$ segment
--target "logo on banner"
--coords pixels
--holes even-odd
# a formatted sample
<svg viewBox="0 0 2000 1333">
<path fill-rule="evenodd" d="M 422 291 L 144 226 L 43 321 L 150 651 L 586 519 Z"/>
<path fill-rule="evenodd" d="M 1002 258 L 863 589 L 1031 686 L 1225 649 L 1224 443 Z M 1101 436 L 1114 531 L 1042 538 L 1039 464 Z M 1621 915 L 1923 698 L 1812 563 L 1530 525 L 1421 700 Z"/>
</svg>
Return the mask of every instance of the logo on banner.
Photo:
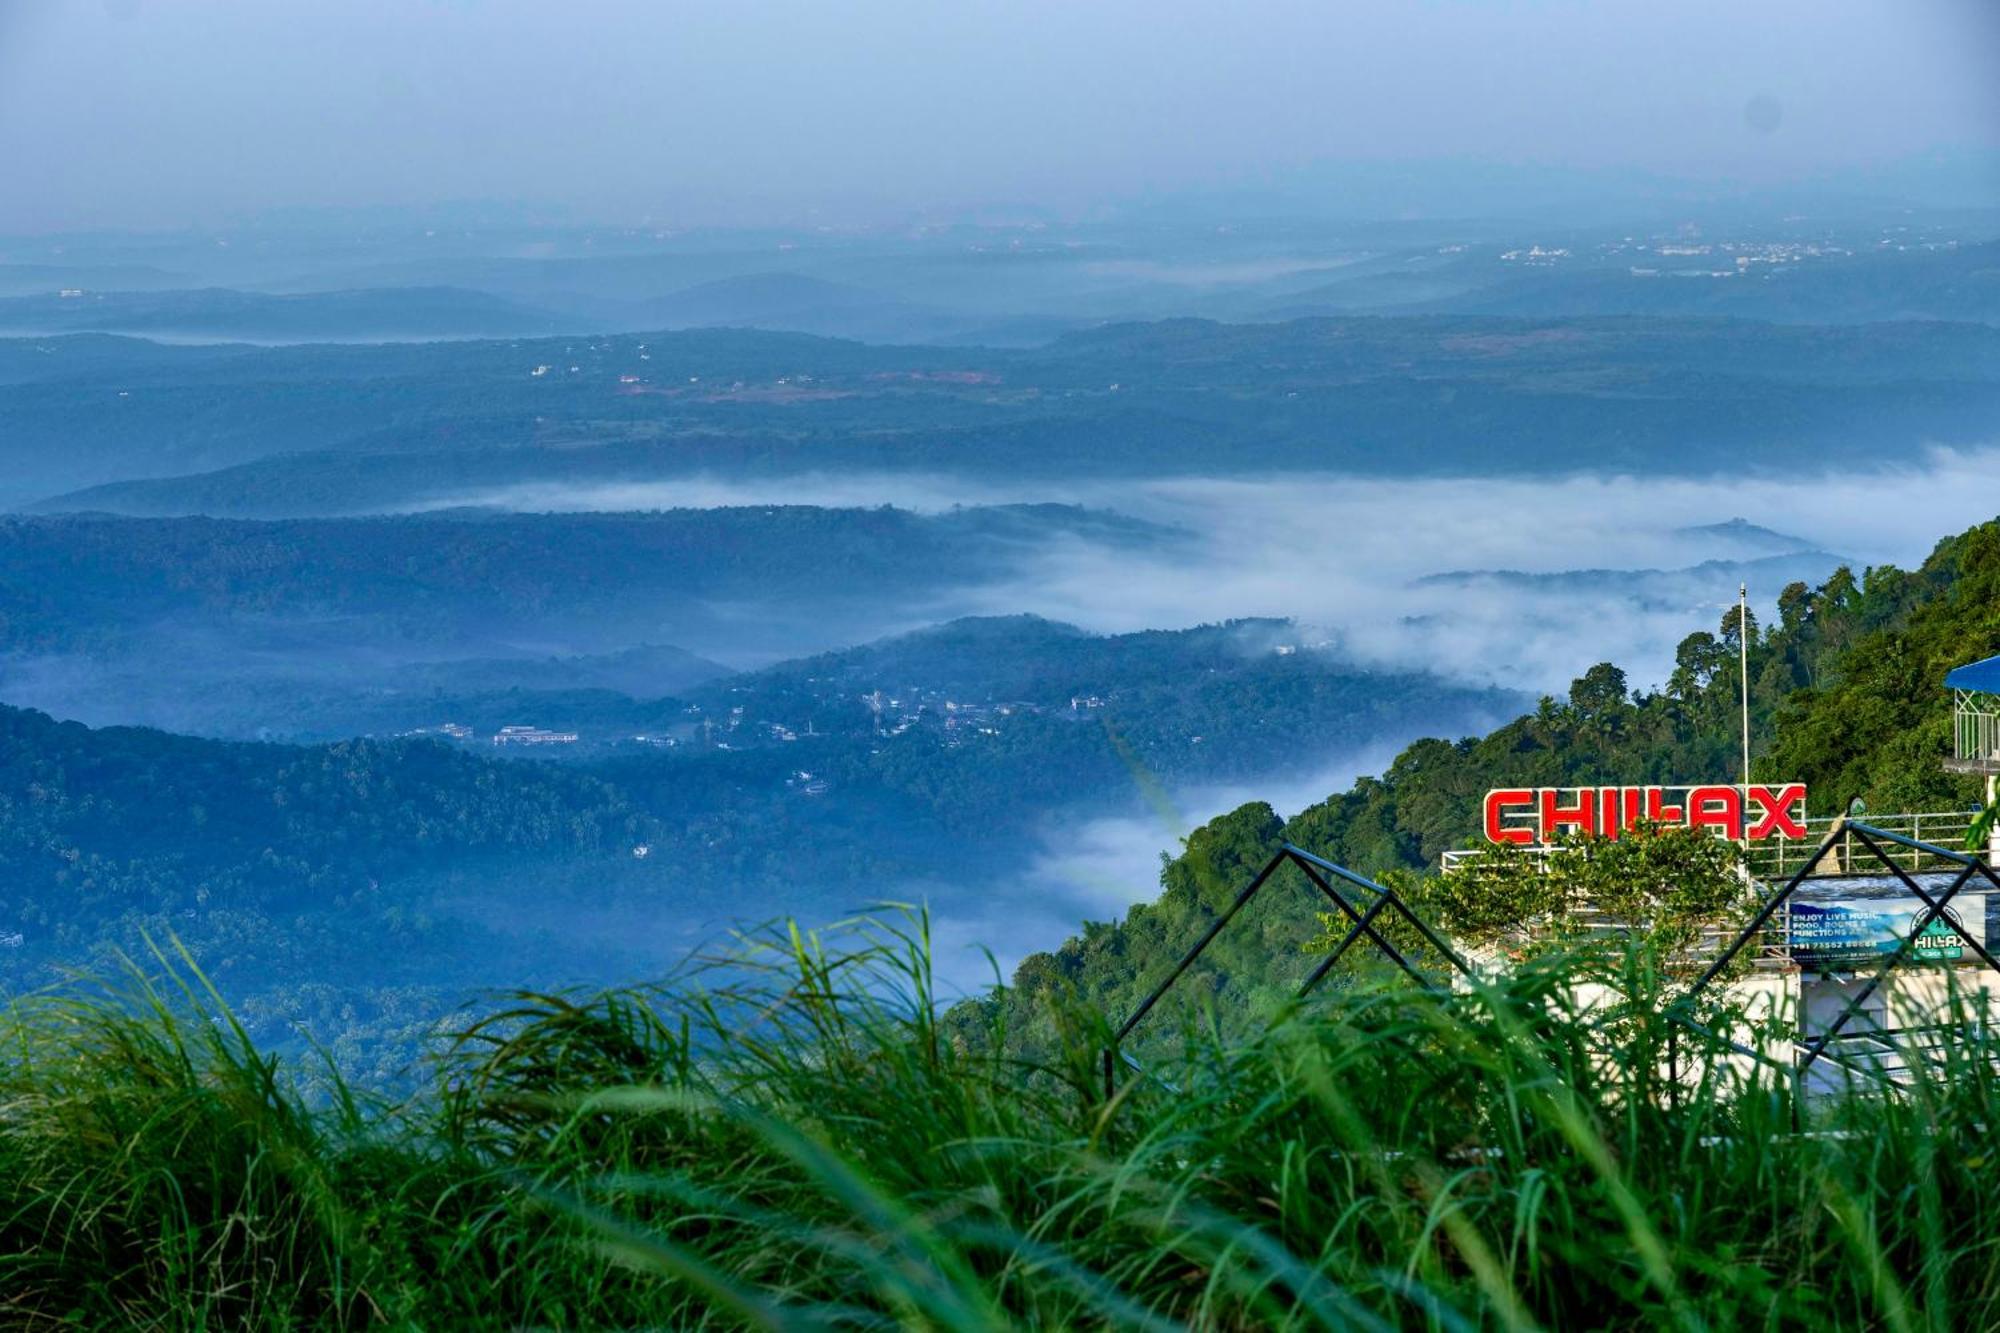
<svg viewBox="0 0 2000 1333">
<path fill-rule="evenodd" d="M 1526 846 L 1553 843 L 1569 833 L 1613 837 L 1643 823 L 1708 829 L 1731 840 L 1805 839 L 1805 784 L 1777 785 L 1664 787 L 1654 786 L 1495 789 L 1486 794 L 1484 810 L 1484 831 L 1489 842 Z"/>
<path fill-rule="evenodd" d="M 1898 951 L 1907 937 L 1910 943 L 1909 956 L 1919 962 L 1956 962 L 1964 959 L 1967 939 L 1985 942 L 1984 909 L 1965 917 L 1953 906 L 1918 930 L 1918 923 L 1931 914 L 1926 910 L 1916 911 L 1878 899 L 1846 899 L 1827 902 L 1805 902 L 1794 899 L 1787 903 L 1789 951 L 1794 962 L 1815 968 L 1856 967 Z"/>
</svg>

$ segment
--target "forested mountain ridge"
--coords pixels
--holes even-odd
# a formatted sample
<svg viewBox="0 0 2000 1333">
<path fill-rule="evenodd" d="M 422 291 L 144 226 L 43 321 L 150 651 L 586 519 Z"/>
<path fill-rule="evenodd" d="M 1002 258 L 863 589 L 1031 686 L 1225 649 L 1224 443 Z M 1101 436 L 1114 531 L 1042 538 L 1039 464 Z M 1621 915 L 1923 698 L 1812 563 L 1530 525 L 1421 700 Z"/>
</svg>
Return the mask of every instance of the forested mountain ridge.
<svg viewBox="0 0 2000 1333">
<path fill-rule="evenodd" d="M 710 682 L 677 699 L 623 703 L 674 719 L 682 740 L 567 764 L 507 760 L 481 736 L 456 745 L 425 737 L 299 745 L 205 739 L 138 727 L 93 728 L 0 704 L 0 862 L 11 886 L 0 905 L 0 929 L 182 910 L 200 900 L 289 911 L 323 906 L 326 896 L 494 850 L 518 856 L 615 856 L 646 843 L 705 883 L 726 865 L 761 883 L 751 866 L 799 852 L 794 835 L 816 843 L 820 870 L 875 839 L 878 858 L 893 841 L 877 823 L 991 834 L 1094 792 L 1131 790 L 1133 764 L 1168 780 L 1213 781 L 1272 771 L 1282 727 L 1305 720 L 1328 742 L 1351 746 L 1407 731 L 1429 711 L 1496 714 L 1519 696 L 1364 670 L 1323 652 L 1277 643 L 1292 627 L 1273 620 L 1105 638 L 1029 616 L 964 621 L 857 650 Z"/>
<path fill-rule="evenodd" d="M 533 866 L 550 876 L 566 861 L 602 862 L 655 834 L 659 824 L 606 782 L 587 774 L 543 766 L 485 762 L 431 741 L 351 742 L 312 748 L 204 740 L 135 728 L 93 729 L 0 705 L 0 985 L 11 990 L 46 980 L 52 967 L 86 965 L 108 947 L 143 952 L 145 935 L 160 944 L 177 935 L 253 1010 L 264 1004 L 266 985 L 296 997 L 348 975 L 350 1001 L 391 984 L 418 985 L 440 968 L 439 947 L 466 947 L 463 925 L 442 932 L 407 886 L 425 876 L 496 877 L 503 866 Z"/>
<path fill-rule="evenodd" d="M 262 894 L 267 888 L 306 900 L 344 875 L 358 882 L 384 870 L 383 861 L 407 864 L 433 854 L 544 848 L 581 851 L 628 845 L 657 826 L 610 787 L 585 773 L 541 765 L 497 765 L 426 740 L 379 742 L 366 739 L 310 748 L 182 737 L 142 728 L 90 728 L 0 704 L 0 859 L 16 892 L 45 877 L 82 903 L 112 888 L 108 882 L 154 859 L 176 868 L 176 880 L 151 902 L 135 897 L 130 905 L 172 910 L 198 885 L 208 893 Z M 29 910 L 48 918 L 60 915 L 60 904 L 34 899 Z"/>
<path fill-rule="evenodd" d="M 1003 479 L 1341 468 L 1377 474 L 1568 471 L 1581 441 L 1601 469 L 1698 474 L 1723 466 L 1880 457 L 1886 443 L 1982 442 L 2000 397 L 2000 330 L 1982 324 L 1923 321 L 1828 327 L 1708 319 L 1341 316 L 1246 325 L 1187 319 L 1113 324 L 1032 348 L 876 346 L 796 335 L 727 330 L 382 346 L 158 348 L 91 335 L 0 344 L 0 460 L 17 504 L 68 494 L 58 507 L 145 513 L 326 514 L 435 501 L 461 488 L 550 480 L 893 469 Z"/>
<path fill-rule="evenodd" d="M 480 512 L 326 520 L 136 519 L 87 514 L 43 517 L 0 516 L 0 651 L 62 647 L 95 631 L 122 633 L 169 618 L 216 615 L 297 619 L 368 616 L 426 638 L 441 624 L 523 621 L 560 614 L 653 624 L 666 610 L 694 602 L 788 595 L 825 605 L 871 585 L 918 599 L 945 583 L 982 581 L 1009 574 L 1022 540 L 1046 533 L 1073 533 L 1112 541 L 1157 542 L 1176 534 L 1155 524 L 1077 506 L 1026 504 L 967 508 L 929 515 L 890 507 L 834 509 L 795 505 L 624 512 L 529 514 Z"/>
<path fill-rule="evenodd" d="M 851 650 L 698 683 L 677 698 L 635 699 L 611 689 L 419 694 L 411 716 L 480 724 L 480 732 L 306 745 L 212 740 L 135 727 L 90 728 L 19 708 L 0 708 L 0 988 L 26 989 L 115 948 L 143 954 L 147 940 L 179 939 L 268 1040 L 291 1040 L 301 1022 L 329 1043 L 377 1040 L 376 1068 L 392 1068 L 420 1048 L 413 1028 L 481 986 L 598 983 L 661 975 L 694 949 L 725 944 L 730 929 L 784 913 L 819 924 L 886 897 L 929 900 L 959 918 L 1011 901 L 1046 912 L 1030 882 L 1049 822 L 1139 815 L 1143 791 L 1297 775 L 1328 758 L 1408 736 L 1440 715 L 1475 723 L 1519 708 L 1520 696 L 1354 666 L 1278 620 L 1104 637 L 1031 616 L 966 620 Z M 586 731 L 573 745 L 498 746 L 484 728 L 529 720 Z M 1298 727 L 1324 747 L 1298 754 L 1283 744 Z M 560 678 L 580 666 L 527 663 Z M 486 662 L 478 677 L 521 667 Z"/>
<path fill-rule="evenodd" d="M 1010 1006 L 1017 1031 L 1034 1031 L 1048 987 L 1074 990 L 1118 1020 L 1161 978 L 1283 841 L 1370 875 L 1434 869 L 1443 850 L 1478 845 L 1481 797 L 1493 787 L 1734 781 L 1739 766 L 1738 617 L 1732 609 L 1718 632 L 1696 631 L 1681 643 L 1673 676 L 1659 692 L 1633 694 L 1618 667 L 1600 663 L 1573 684 L 1566 699 L 1544 698 L 1537 709 L 1480 738 L 1421 740 L 1405 749 L 1379 778 L 1367 778 L 1284 821 L 1265 803 L 1251 803 L 1198 829 L 1163 870 L 1161 896 L 1131 909 L 1121 922 L 1091 922 L 1057 949 L 1025 958 L 1010 990 L 982 1003 Z M 1941 679 L 1954 666 L 2000 652 L 2000 519 L 1943 540 L 1916 571 L 1874 567 L 1858 578 L 1845 567 L 1816 589 L 1795 583 L 1783 591 L 1778 624 L 1765 630 L 1749 620 L 1755 778 L 1807 782 L 1814 814 L 1838 813 L 1856 798 L 1876 812 L 1958 809 L 1977 803 L 1977 779 L 1942 771 L 1950 740 L 1950 701 Z M 1308 969 L 1313 907 L 1302 881 L 1275 884 L 1222 934 L 1183 984 L 1176 1003 L 1198 1006 L 1206 996 L 1252 1005 L 1287 994 Z"/>
</svg>

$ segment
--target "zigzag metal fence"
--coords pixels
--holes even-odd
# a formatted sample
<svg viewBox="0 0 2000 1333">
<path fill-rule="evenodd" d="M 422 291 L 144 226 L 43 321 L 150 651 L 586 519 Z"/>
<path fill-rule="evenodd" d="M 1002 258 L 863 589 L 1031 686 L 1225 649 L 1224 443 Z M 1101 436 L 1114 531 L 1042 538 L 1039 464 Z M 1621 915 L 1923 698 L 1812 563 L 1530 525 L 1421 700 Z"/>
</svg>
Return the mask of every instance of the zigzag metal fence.
<svg viewBox="0 0 2000 1333">
<path fill-rule="evenodd" d="M 1790 1070 L 1801 1081 L 1821 1058 L 1885 1082 L 1893 1082 L 1880 1068 L 1849 1060 L 1832 1046 L 1895 970 L 1911 962 L 1919 939 L 1940 921 L 1998 977 L 2000 962 L 1947 911 L 1954 898 L 1978 877 L 2000 892 L 2000 874 L 1978 857 L 1863 822 L 1846 821 L 1830 830 L 1814 852 L 1733 938 L 1687 991 L 1669 1005 L 1664 1014 L 1677 1029 L 1669 1034 L 1669 1088 L 1680 1087 L 1680 1029 L 1743 1056 Z M 1800 1030 L 1789 1063 L 1715 1031 L 1694 1017 L 1698 1000 L 1765 931 L 1775 917 L 1839 848 L 1848 853 L 1838 859 L 1845 876 L 1865 875 L 1871 862 L 1892 876 L 1925 908 L 1860 989 L 1852 994 L 1836 1018 L 1815 1035 Z M 1139 1067 L 1122 1049 L 1124 1042 L 1229 924 L 1286 864 L 1294 865 L 1349 924 L 1339 941 L 1300 985 L 1299 997 L 1310 994 L 1354 945 L 1364 939 L 1420 985 L 1435 992 L 1442 988 L 1376 927 L 1385 915 L 1402 918 L 1460 977 L 1473 978 L 1471 966 L 1392 889 L 1286 842 L 1114 1033 L 1102 1056 L 1105 1096 L 1115 1096 L 1119 1063 Z M 1943 891 L 1934 895 L 1915 879 L 1904 862 L 1926 865 L 1939 861 L 1958 869 Z M 1869 1031 L 1860 1035 L 1881 1044 L 1912 1031 Z M 1363 905 L 1351 900 L 1341 889 L 1358 889 L 1368 897 Z"/>
<path fill-rule="evenodd" d="M 1688 990 L 1667 1008 L 1667 1017 L 1679 1027 L 1748 1058 L 1790 1069 L 1802 1084 L 1813 1064 L 1822 1058 L 1884 1082 L 1892 1081 L 1880 1068 L 1850 1061 L 1829 1048 L 1896 969 L 1910 963 L 1920 938 L 1940 921 L 1968 947 L 1987 968 L 2000 975 L 2000 963 L 1946 910 L 1954 897 L 1978 876 L 2000 891 L 2000 878 L 1989 864 L 1969 852 L 1951 850 L 1860 821 L 1838 822 L 1795 874 L 1763 903 L 1758 912 Z M 1829 1025 L 1808 1043 L 1803 1025 L 1794 1040 L 1794 1057 L 1789 1066 L 1758 1050 L 1716 1032 L 1692 1017 L 1696 1002 L 1758 936 L 1837 846 L 1850 848 L 1843 862 L 1845 875 L 1853 875 L 1870 860 L 1893 875 L 1926 909 Z M 1898 860 L 1891 847 L 1902 847 L 1905 860 L 1936 860 L 1959 868 L 1944 892 L 1933 897 Z M 1679 1087 L 1679 1050 L 1677 1033 L 1669 1033 L 1669 1087 Z M 1863 1034 L 1886 1043 L 1890 1035 L 1912 1035 L 1907 1031 Z M 1868 856 L 1856 857 L 1851 850 L 1856 839 Z"/>
<path fill-rule="evenodd" d="M 1298 993 L 1301 998 L 1312 992 L 1353 945 L 1364 938 L 1424 988 L 1439 989 L 1396 945 L 1375 928 L 1385 913 L 1402 917 L 1458 973 L 1469 978 L 1472 970 L 1448 943 L 1391 889 L 1286 842 L 1188 951 L 1119 1028 L 1102 1054 L 1106 1098 L 1115 1096 L 1117 1067 L 1121 1061 L 1137 1067 L 1122 1051 L 1123 1042 L 1236 916 L 1286 863 L 1296 866 L 1350 924 L 1348 930 L 1302 984 Z M 1365 906 L 1358 906 L 1336 889 L 1335 884 L 1359 889 L 1372 897 Z"/>
</svg>

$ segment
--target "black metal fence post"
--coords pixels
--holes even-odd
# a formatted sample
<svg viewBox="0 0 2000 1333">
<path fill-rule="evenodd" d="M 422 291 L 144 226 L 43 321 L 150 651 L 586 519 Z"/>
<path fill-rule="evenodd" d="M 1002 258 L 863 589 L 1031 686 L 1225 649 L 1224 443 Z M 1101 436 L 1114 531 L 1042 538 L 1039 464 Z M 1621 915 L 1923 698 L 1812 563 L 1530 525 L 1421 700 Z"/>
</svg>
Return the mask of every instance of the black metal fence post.
<svg viewBox="0 0 2000 1333">
<path fill-rule="evenodd" d="M 1917 937 L 1940 919 L 1991 969 L 2000 974 L 2000 962 L 1946 910 L 1954 897 L 1978 874 L 2000 891 L 2000 877 L 1980 858 L 1856 821 L 1840 821 L 1790 879 L 1770 897 L 1714 963 L 1666 1011 L 1671 1023 L 1707 1040 L 1790 1072 L 1794 1080 L 1793 1115 L 1797 1123 L 1809 1068 L 1821 1058 L 1887 1083 L 1892 1081 L 1878 1069 L 1848 1061 L 1828 1048 L 1892 972 L 1912 955 Z M 1753 1050 L 1710 1030 L 1692 1018 L 1693 1003 L 1782 908 L 1838 842 L 1847 849 L 1841 865 L 1844 874 L 1855 874 L 1855 839 L 1872 859 L 1894 876 L 1925 907 L 1910 930 L 1834 1020 L 1808 1044 L 1805 1015 L 1801 1007 L 1792 1044 L 1797 1050 L 1792 1060 L 1783 1065 L 1764 1052 Z M 1934 899 L 1895 859 L 1884 843 L 1896 844 L 1913 852 L 1913 866 L 1927 856 L 1961 868 L 1944 893 Z M 1678 1089 L 1678 1040 L 1670 1033 L 1670 1076 Z"/>
<path fill-rule="evenodd" d="M 1435 991 L 1435 983 L 1412 964 L 1402 951 L 1376 930 L 1375 923 L 1382 913 L 1394 912 L 1404 918 L 1460 973 L 1470 975 L 1469 966 L 1391 889 L 1286 842 L 1250 882 L 1115 1031 L 1102 1056 L 1106 1101 L 1116 1095 L 1116 1076 L 1123 1042 L 1279 868 L 1289 862 L 1297 866 L 1311 883 L 1353 924 L 1333 952 L 1307 979 L 1299 993 L 1302 998 L 1317 986 L 1352 945 L 1363 937 L 1420 984 Z M 1358 909 L 1331 886 L 1329 875 L 1375 895 L 1367 909 Z"/>
</svg>

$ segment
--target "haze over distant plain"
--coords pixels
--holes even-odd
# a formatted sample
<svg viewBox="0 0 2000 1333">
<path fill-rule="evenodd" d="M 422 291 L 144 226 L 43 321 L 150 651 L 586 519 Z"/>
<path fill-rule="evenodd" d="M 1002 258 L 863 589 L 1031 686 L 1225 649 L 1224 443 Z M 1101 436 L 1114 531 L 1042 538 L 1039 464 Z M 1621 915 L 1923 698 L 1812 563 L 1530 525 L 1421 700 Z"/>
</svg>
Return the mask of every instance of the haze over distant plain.
<svg viewBox="0 0 2000 1333">
<path fill-rule="evenodd" d="M 1210 190 L 1285 191 L 1332 164 L 1451 177 L 1448 166 L 1472 161 L 1601 173 L 1608 189 L 1636 173 L 1735 189 L 1852 182 L 1908 164 L 1972 163 L 1949 178 L 1959 201 L 2000 197 L 1991 162 L 2000 149 L 2000 8 L 1980 0 L 1692 0 L 1668 6 L 1570 0 L 1233 4 L 840 2 L 485 4 L 310 0 L 292 4 L 0 1 L 0 160 L 9 164 L 0 231 L 211 226 L 287 208 L 408 208 L 479 199 L 551 214 L 667 225 L 870 221 L 1041 209 L 1076 217 L 1113 203 Z M 1410 208 L 1448 211 L 1455 195 L 1405 180 Z M 1464 196 L 1461 212 L 1523 203 Z M 1395 189 L 1361 201 L 1394 208 Z M 1339 176 L 1319 182 L 1337 203 Z"/>
</svg>

